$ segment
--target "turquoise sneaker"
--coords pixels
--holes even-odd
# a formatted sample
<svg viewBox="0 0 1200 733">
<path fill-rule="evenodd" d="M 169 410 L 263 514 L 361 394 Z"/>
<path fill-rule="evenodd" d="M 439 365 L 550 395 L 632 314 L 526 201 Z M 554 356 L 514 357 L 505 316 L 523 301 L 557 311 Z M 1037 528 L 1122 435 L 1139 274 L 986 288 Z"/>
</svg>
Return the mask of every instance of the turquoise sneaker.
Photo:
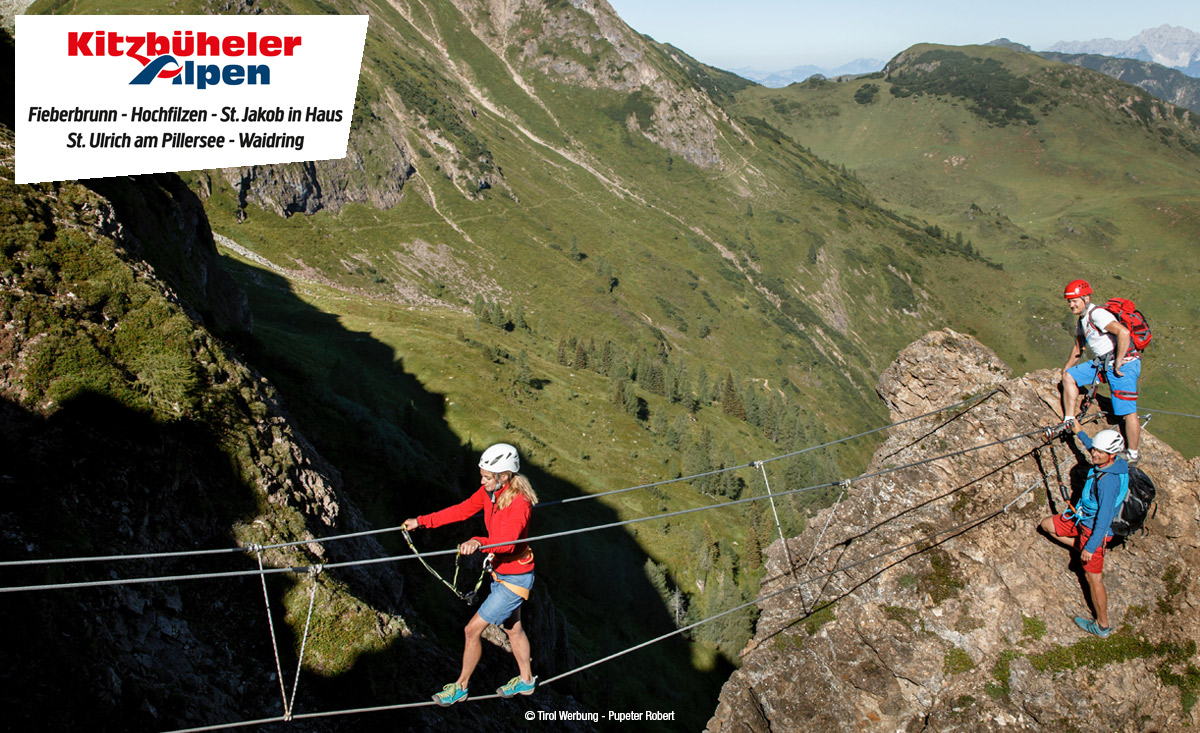
<svg viewBox="0 0 1200 733">
<path fill-rule="evenodd" d="M 432 696 L 433 701 L 440 706 L 447 707 L 468 697 L 468 689 L 459 686 L 456 682 L 444 686 L 442 691 Z"/>
<path fill-rule="evenodd" d="M 1075 617 L 1075 624 L 1088 633 L 1103 639 L 1108 637 L 1111 633 L 1111 628 L 1100 626 L 1096 621 L 1089 619 L 1085 619 L 1082 617 Z"/>
<path fill-rule="evenodd" d="M 525 682 L 518 676 L 513 678 L 505 685 L 497 689 L 497 693 L 500 697 L 509 698 L 518 694 L 523 695 L 532 695 L 537 685 L 537 679 L 536 675 L 531 682 Z"/>
</svg>

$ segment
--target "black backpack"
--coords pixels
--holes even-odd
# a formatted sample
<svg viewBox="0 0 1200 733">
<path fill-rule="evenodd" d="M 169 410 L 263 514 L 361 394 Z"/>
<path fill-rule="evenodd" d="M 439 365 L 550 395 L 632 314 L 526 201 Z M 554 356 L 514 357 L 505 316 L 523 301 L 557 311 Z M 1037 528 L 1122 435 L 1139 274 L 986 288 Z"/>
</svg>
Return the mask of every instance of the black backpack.
<svg viewBox="0 0 1200 733">
<path fill-rule="evenodd" d="M 1156 489 L 1150 477 L 1137 467 L 1130 467 L 1128 489 L 1126 496 L 1111 524 L 1111 530 L 1114 536 L 1114 544 L 1141 530 L 1148 516 L 1157 509 L 1155 501 Z"/>
</svg>

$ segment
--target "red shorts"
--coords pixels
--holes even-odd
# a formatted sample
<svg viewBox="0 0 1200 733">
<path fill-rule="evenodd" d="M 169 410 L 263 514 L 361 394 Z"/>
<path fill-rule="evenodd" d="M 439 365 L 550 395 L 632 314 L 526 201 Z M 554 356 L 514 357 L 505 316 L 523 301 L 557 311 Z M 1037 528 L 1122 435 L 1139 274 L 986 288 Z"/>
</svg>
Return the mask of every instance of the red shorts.
<svg viewBox="0 0 1200 733">
<path fill-rule="evenodd" d="M 1079 526 L 1073 521 L 1060 514 L 1053 517 L 1054 530 L 1056 535 L 1060 537 L 1076 537 L 1075 547 L 1078 550 L 1082 550 L 1086 544 L 1091 533 L 1089 528 Z M 1105 546 L 1107 542 L 1107 538 L 1093 554 L 1091 560 L 1082 567 L 1087 573 L 1100 574 L 1103 570 Z"/>
</svg>

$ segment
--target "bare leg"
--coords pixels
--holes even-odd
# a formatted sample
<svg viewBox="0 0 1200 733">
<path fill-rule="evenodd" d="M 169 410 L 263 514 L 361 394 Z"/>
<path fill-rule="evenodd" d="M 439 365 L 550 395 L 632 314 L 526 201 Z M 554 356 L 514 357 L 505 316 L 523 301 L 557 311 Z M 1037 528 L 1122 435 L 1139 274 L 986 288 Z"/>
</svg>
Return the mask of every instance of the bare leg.
<svg viewBox="0 0 1200 733">
<path fill-rule="evenodd" d="M 1102 578 L 1102 574 L 1098 573 L 1085 572 L 1087 582 L 1092 603 L 1096 613 L 1096 619 L 1099 624 L 1104 627 L 1109 627 L 1107 612 L 1107 596 L 1105 587 Z"/>
<path fill-rule="evenodd" d="M 476 613 L 464 629 L 465 641 L 461 671 L 457 683 L 463 690 L 468 688 L 470 678 L 481 657 L 482 651 L 481 635 L 489 624 Z"/>
<path fill-rule="evenodd" d="M 1078 409 L 1080 392 L 1076 382 L 1072 376 L 1064 370 L 1062 374 L 1062 395 L 1063 417 L 1075 416 Z"/>
<path fill-rule="evenodd" d="M 531 667 L 531 650 L 529 641 L 520 621 L 516 621 L 511 628 L 505 627 L 513 654 L 516 659 L 521 679 L 525 682 L 533 682 Z"/>
<path fill-rule="evenodd" d="M 1070 549 L 1074 549 L 1075 542 L 1073 537 L 1060 537 L 1055 533 L 1054 524 L 1054 516 L 1048 516 L 1041 522 L 1040 527 L 1052 540 Z"/>
<path fill-rule="evenodd" d="M 1138 450 L 1140 439 L 1140 433 L 1141 425 L 1136 412 L 1123 416 L 1127 443 L 1130 450 Z"/>
</svg>

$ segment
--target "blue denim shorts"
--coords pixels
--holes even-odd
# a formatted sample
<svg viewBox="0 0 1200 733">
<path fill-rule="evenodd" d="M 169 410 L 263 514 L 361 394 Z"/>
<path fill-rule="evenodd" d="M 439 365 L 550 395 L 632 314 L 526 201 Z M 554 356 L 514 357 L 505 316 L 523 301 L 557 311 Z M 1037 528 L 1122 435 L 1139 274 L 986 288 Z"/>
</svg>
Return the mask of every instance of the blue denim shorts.
<svg viewBox="0 0 1200 733">
<path fill-rule="evenodd" d="M 500 583 L 493 579 L 489 594 L 479 609 L 478 614 L 481 618 L 491 624 L 500 625 L 509 619 L 522 603 L 523 599 Z M 531 589 L 534 581 L 534 572 L 519 574 L 501 574 L 497 573 L 497 577 L 522 588 Z"/>
<path fill-rule="evenodd" d="M 1105 376 L 1109 384 L 1113 397 L 1112 404 L 1113 412 L 1117 417 L 1137 412 L 1138 383 L 1141 363 L 1140 358 L 1124 362 L 1122 368 L 1123 376 L 1118 377 L 1110 368 L 1106 370 Z M 1072 367 L 1068 372 L 1082 391 L 1086 390 L 1094 380 L 1099 369 L 1089 360 Z"/>
</svg>

